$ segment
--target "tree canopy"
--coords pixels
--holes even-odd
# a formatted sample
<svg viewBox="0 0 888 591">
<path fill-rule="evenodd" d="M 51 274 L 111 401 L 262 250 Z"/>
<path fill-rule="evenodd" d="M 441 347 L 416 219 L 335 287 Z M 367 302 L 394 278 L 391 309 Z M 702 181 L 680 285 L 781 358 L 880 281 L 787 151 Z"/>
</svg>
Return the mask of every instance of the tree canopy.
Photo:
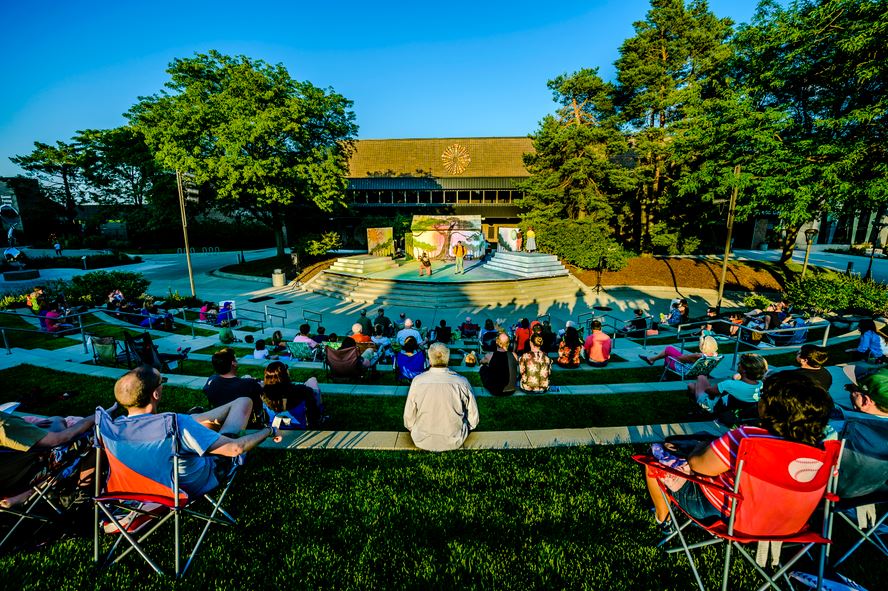
<svg viewBox="0 0 888 591">
<path fill-rule="evenodd" d="M 173 60 L 168 69 L 170 79 L 160 93 L 140 99 L 128 114 L 132 126 L 141 133 L 161 164 L 166 168 L 183 170 L 194 174 L 198 183 L 211 183 L 218 197 L 218 205 L 223 209 L 246 209 L 275 228 L 280 254 L 286 240 L 283 214 L 288 208 L 310 204 L 326 212 L 343 203 L 347 161 L 357 129 L 349 100 L 329 89 L 321 89 L 308 82 L 294 80 L 282 64 L 272 65 L 243 56 L 231 57 L 212 51 L 189 58 Z"/>
</svg>

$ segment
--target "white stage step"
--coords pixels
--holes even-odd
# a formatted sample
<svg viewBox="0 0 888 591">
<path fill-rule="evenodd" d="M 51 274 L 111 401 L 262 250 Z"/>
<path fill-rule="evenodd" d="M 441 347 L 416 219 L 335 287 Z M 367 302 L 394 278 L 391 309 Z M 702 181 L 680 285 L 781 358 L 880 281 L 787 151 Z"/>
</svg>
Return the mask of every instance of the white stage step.
<svg viewBox="0 0 888 591">
<path fill-rule="evenodd" d="M 518 277 L 527 278 L 555 277 L 569 275 L 568 271 L 556 256 L 547 254 L 503 251 L 498 250 L 489 262 L 485 263 L 486 268 Z"/>
<path fill-rule="evenodd" d="M 335 271 L 365 275 L 376 273 L 391 268 L 395 268 L 399 265 L 389 257 L 365 254 L 348 257 L 339 257 L 330 268 L 331 271 Z"/>
</svg>

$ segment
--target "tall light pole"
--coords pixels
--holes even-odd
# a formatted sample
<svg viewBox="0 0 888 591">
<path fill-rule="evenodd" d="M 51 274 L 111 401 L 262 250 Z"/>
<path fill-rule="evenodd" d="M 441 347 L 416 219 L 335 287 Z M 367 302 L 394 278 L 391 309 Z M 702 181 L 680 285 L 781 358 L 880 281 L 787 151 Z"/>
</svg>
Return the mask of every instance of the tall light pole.
<svg viewBox="0 0 888 591">
<path fill-rule="evenodd" d="M 881 230 L 886 227 L 888 223 L 882 222 L 877 220 L 873 222 L 872 245 L 871 254 L 867 271 L 864 277 L 865 280 L 870 280 L 872 277 L 872 270 L 874 255 L 876 247 L 876 242 L 878 241 Z"/>
<path fill-rule="evenodd" d="M 813 228 L 808 228 L 804 233 L 806 241 L 806 248 L 801 278 L 804 278 L 806 273 L 811 247 L 815 237 L 819 233 L 817 229 Z"/>
<path fill-rule="evenodd" d="M 719 286 L 717 305 L 716 307 L 719 311 L 722 303 L 726 275 L 731 248 L 732 233 L 736 204 L 739 188 L 740 165 L 736 165 L 734 169 L 735 183 L 733 187 L 729 204 L 728 215 L 726 224 L 727 232 L 724 256 Z"/>
<path fill-rule="evenodd" d="M 183 230 L 186 259 L 189 279 L 191 292 L 192 297 L 196 296 L 195 286 L 193 276 L 187 227 L 187 222 L 185 206 L 185 192 L 183 188 L 184 183 L 183 178 L 194 178 L 188 173 L 184 173 L 176 170 L 180 210 Z M 197 191 L 190 186 L 188 190 L 190 199 L 193 191 Z"/>
</svg>

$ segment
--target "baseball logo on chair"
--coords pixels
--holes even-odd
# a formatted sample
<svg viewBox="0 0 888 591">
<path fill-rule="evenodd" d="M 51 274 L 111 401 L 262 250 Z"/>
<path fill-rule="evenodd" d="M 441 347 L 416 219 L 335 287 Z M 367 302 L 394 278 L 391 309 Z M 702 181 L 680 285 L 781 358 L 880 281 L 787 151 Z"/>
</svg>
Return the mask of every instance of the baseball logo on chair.
<svg viewBox="0 0 888 591">
<path fill-rule="evenodd" d="M 822 462 L 812 458 L 799 458 L 792 461 L 788 466 L 788 471 L 791 477 L 798 482 L 803 483 L 811 482 L 815 478 L 823 464 Z"/>
</svg>

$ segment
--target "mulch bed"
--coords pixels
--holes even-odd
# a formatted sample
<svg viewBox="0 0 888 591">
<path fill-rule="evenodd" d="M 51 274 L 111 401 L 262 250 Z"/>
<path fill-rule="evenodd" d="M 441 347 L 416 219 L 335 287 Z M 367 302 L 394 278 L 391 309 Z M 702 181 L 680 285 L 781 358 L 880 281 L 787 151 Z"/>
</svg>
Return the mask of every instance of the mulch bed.
<svg viewBox="0 0 888 591">
<path fill-rule="evenodd" d="M 672 258 L 643 256 L 630 259 L 626 267 L 618 272 L 605 271 L 601 277 L 601 284 L 605 286 L 637 285 L 671 287 L 676 288 L 717 289 L 721 271 L 721 262 L 684 258 Z M 728 267 L 725 289 L 733 291 L 782 291 L 783 277 L 775 264 L 748 264 L 731 262 Z M 597 280 L 597 271 L 570 267 L 570 271 L 585 284 L 595 287 Z"/>
</svg>

